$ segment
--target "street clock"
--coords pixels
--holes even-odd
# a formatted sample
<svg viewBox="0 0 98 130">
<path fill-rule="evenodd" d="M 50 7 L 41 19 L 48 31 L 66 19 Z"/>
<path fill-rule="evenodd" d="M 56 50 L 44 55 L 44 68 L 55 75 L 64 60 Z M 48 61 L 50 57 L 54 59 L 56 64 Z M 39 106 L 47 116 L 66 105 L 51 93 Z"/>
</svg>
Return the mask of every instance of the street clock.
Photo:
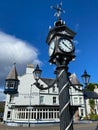
<svg viewBox="0 0 98 130">
<path fill-rule="evenodd" d="M 61 20 L 60 20 L 56 22 L 55 23 L 54 27 L 50 29 L 48 34 L 46 42 L 48 43 L 49 47 L 49 55 L 50 59 L 49 62 L 55 64 L 55 60 L 56 62 L 57 60 L 61 62 L 62 61 L 66 59 L 69 61 L 73 59 L 75 57 L 74 54 L 74 46 L 72 41 L 75 35 L 75 32 L 74 32 L 66 26 L 64 22 Z"/>
</svg>

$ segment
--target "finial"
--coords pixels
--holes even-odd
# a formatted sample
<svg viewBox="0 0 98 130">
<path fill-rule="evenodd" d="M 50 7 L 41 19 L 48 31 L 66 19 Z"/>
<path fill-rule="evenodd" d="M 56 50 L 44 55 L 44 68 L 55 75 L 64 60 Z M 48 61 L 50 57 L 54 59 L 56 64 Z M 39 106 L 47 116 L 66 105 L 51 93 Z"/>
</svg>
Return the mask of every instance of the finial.
<svg viewBox="0 0 98 130">
<path fill-rule="evenodd" d="M 51 9 L 55 9 L 56 11 L 54 15 L 55 16 L 57 16 L 58 20 L 62 19 L 60 18 L 61 14 L 61 13 L 65 13 L 65 12 L 62 8 L 62 2 L 61 0 L 60 4 L 58 4 L 55 8 L 54 6 L 50 6 Z"/>
</svg>

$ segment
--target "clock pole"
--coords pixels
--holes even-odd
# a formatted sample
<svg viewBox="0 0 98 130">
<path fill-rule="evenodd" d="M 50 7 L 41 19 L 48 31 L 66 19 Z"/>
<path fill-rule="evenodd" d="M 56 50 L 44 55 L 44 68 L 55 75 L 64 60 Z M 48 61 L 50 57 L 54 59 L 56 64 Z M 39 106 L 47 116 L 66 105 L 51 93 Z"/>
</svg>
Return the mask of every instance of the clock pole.
<svg viewBox="0 0 98 130">
<path fill-rule="evenodd" d="M 50 58 L 49 62 L 56 65 L 56 70 L 55 72 L 57 76 L 57 85 L 59 89 L 59 98 L 60 122 L 60 130 L 73 130 L 73 113 L 72 108 L 70 104 L 70 98 L 69 91 L 70 83 L 69 79 L 70 73 L 68 71 L 68 65 L 70 61 L 75 58 L 74 51 L 75 53 L 75 49 L 73 43 L 73 39 L 76 33 L 74 32 L 66 26 L 64 22 L 60 19 L 61 12 L 64 12 L 61 7 L 62 4 L 60 3 L 61 4 L 56 6 L 58 7 L 53 7 L 52 5 L 52 9 L 54 9 L 58 12 L 55 13 L 58 18 L 57 23 L 56 21 L 54 27 L 50 29 L 48 34 L 46 42 L 48 43 L 49 47 L 49 54 Z"/>
<path fill-rule="evenodd" d="M 59 101 L 60 107 L 59 105 L 60 117 L 60 130 L 73 130 L 73 121 L 72 123 L 73 119 L 73 115 L 70 104 L 69 88 L 70 86 L 69 77 L 70 73 L 68 73 L 68 69 L 67 65 L 68 67 L 68 62 L 64 62 L 66 63 L 58 64 L 57 65 L 56 71 L 57 73 L 57 77 L 59 77 L 58 83 L 56 84 L 58 84 L 59 92 Z"/>
</svg>

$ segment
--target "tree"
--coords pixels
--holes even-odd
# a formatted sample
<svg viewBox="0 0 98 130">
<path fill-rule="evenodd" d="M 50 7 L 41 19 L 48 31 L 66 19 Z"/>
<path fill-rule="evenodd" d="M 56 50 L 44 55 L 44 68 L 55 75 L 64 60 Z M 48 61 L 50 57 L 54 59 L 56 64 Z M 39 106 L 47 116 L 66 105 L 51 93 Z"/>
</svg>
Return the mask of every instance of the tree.
<svg viewBox="0 0 98 130">
<path fill-rule="evenodd" d="M 95 103 L 94 99 L 89 99 L 90 109 L 91 107 L 91 113 L 94 114 Z"/>
<path fill-rule="evenodd" d="M 85 89 L 88 91 L 95 91 L 93 90 L 97 87 L 98 89 L 98 84 L 94 83 L 91 83 L 87 85 Z"/>
</svg>

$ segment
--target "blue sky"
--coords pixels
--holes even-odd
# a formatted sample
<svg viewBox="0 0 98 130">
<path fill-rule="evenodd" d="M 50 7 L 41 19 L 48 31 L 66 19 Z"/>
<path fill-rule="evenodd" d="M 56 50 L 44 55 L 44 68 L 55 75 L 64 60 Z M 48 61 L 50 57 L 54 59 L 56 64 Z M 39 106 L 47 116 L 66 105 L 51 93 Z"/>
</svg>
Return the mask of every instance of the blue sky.
<svg viewBox="0 0 98 130">
<path fill-rule="evenodd" d="M 50 9 L 51 5 L 55 6 L 61 1 L 59 0 L 0 0 L 0 86 L 4 86 L 4 80 L 6 77 L 8 73 L 14 62 L 16 62 L 17 68 L 19 75 L 20 75 L 26 72 L 25 71 L 26 64 L 31 63 L 35 63 L 33 64 L 39 63 L 41 67 L 42 71 L 43 69 L 42 77 L 55 77 L 54 73 L 53 75 L 55 69 L 55 65 L 50 66 L 48 60 L 49 60 L 48 51 L 48 46 L 46 43 L 46 38 L 49 30 L 49 26 L 54 26 L 54 22 L 58 19 L 54 16 L 55 11 Z M 77 76 L 81 83 L 82 83 L 81 76 L 83 73 L 85 68 L 90 75 L 91 75 L 91 79 L 90 82 L 93 82 L 98 83 L 98 58 L 97 60 L 98 54 L 98 0 L 62 0 L 63 6 L 62 4 L 62 8 L 65 10 L 65 14 L 62 14 L 61 17 L 66 23 L 67 26 L 71 29 L 77 33 L 74 39 L 75 43 L 76 56 L 76 60 L 75 61 L 70 63 L 69 68 L 69 72 L 73 73 L 75 72 Z"/>
</svg>

